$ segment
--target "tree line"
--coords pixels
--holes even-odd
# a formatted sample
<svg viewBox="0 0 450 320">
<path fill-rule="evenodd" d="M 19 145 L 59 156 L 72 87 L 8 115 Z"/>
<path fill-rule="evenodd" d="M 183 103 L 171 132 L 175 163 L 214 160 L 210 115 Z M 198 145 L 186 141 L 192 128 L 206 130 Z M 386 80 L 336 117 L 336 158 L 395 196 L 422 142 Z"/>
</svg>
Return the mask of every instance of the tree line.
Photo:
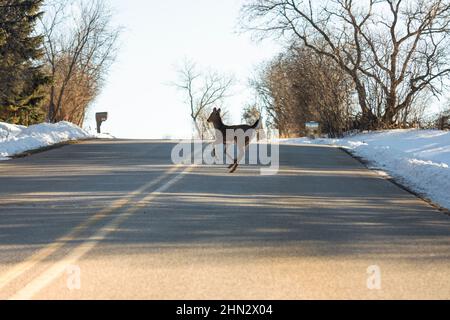
<svg viewBox="0 0 450 320">
<path fill-rule="evenodd" d="M 0 120 L 16 124 L 29 125 L 43 121 L 54 122 L 65 120 L 81 126 L 88 107 L 98 94 L 103 84 L 105 76 L 116 55 L 120 28 L 112 25 L 112 13 L 104 0 L 81 1 L 69 0 L 0 0 Z"/>
<path fill-rule="evenodd" d="M 269 125 L 280 130 L 281 135 L 296 135 L 304 133 L 306 121 L 318 121 L 329 136 L 338 136 L 351 129 L 366 130 L 419 126 L 424 122 L 424 110 L 432 97 L 440 98 L 449 84 L 450 64 L 450 0 L 367 0 L 363 1 L 341 0 L 318 1 L 296 0 L 252 0 L 244 6 L 242 20 L 245 28 L 261 39 L 268 37 L 276 37 L 283 40 L 286 45 L 286 51 L 263 66 L 251 83 L 258 95 L 258 104 L 267 112 Z"/>
</svg>

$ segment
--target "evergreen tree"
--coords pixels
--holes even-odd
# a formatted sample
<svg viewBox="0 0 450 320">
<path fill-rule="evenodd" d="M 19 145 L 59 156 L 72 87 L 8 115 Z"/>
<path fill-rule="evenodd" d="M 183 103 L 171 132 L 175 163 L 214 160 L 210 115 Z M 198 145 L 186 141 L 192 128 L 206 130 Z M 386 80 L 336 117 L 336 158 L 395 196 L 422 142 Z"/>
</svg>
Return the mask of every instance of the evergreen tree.
<svg viewBox="0 0 450 320">
<path fill-rule="evenodd" d="M 42 47 L 43 37 L 34 35 L 36 22 L 41 14 L 40 10 L 43 0 L 0 0 L 0 121 L 27 125 L 44 120 L 44 114 L 41 109 L 40 102 L 44 98 L 42 87 L 48 80 L 43 71 L 39 61 L 43 54 Z"/>
</svg>

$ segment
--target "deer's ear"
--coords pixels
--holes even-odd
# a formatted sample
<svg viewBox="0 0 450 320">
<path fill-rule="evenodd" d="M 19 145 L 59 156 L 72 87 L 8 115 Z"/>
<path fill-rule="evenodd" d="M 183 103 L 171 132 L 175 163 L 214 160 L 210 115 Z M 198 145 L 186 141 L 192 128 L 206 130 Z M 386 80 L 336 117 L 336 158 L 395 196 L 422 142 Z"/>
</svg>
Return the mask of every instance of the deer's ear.
<svg viewBox="0 0 450 320">
<path fill-rule="evenodd" d="M 220 107 L 217 111 L 220 113 L 221 111 Z"/>
<path fill-rule="evenodd" d="M 213 110 L 215 113 L 217 110 L 215 106 Z"/>
</svg>

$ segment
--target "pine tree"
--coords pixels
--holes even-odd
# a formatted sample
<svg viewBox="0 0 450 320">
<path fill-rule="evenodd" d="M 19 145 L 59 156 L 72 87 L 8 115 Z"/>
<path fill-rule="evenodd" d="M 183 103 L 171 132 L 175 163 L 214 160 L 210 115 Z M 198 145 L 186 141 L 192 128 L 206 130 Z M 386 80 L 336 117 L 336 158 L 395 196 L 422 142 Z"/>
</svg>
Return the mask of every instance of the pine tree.
<svg viewBox="0 0 450 320">
<path fill-rule="evenodd" d="M 36 23 L 41 14 L 40 10 L 43 0 L 0 0 L 0 121 L 4 121 L 27 125 L 44 120 L 44 114 L 41 109 L 40 102 L 44 98 L 42 87 L 48 80 L 39 63 L 43 53 L 42 48 L 43 37 L 34 35 Z"/>
</svg>

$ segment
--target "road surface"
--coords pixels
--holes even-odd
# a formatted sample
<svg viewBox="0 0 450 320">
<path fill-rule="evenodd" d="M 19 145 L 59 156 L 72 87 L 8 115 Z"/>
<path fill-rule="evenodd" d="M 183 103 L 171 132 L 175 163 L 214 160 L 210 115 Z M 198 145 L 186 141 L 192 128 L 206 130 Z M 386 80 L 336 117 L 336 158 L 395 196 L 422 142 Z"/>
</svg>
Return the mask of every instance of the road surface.
<svg viewBox="0 0 450 320">
<path fill-rule="evenodd" d="M 174 166 L 169 158 L 174 144 L 162 141 L 119 141 L 93 141 L 72 145 L 23 158 L 0 163 L 0 299 L 330 299 L 450 298 L 450 217 L 366 168 L 344 152 L 336 148 L 316 146 L 280 146 L 280 172 L 274 176 L 260 176 L 258 166 L 241 167 L 231 176 L 224 166 Z"/>
</svg>

